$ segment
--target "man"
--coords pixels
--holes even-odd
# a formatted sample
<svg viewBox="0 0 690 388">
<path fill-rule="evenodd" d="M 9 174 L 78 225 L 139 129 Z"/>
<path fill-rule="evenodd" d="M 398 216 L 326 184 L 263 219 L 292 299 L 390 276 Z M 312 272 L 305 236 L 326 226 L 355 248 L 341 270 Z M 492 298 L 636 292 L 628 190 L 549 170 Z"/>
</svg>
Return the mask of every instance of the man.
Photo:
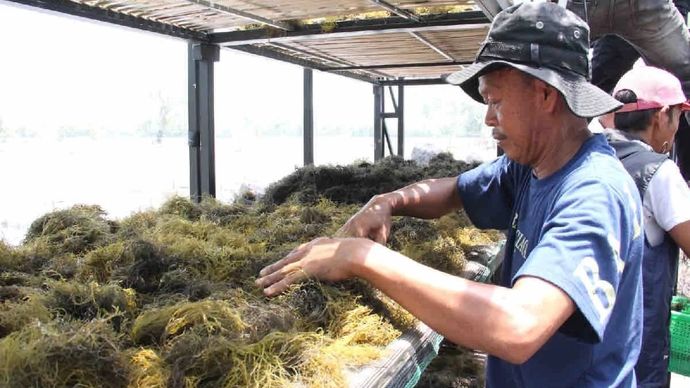
<svg viewBox="0 0 690 388">
<path fill-rule="evenodd" d="M 623 0 L 587 0 L 583 1 L 568 1 L 568 7 L 589 23 L 592 38 L 603 38 L 602 42 L 594 42 L 592 82 L 609 93 L 621 75 L 630 68 L 638 56 L 642 56 L 646 63 L 668 70 L 681 80 L 686 96 L 690 96 L 690 36 L 686 26 L 687 0 L 641 0 L 637 1 Z M 601 45 L 621 43 L 621 40 L 614 37 L 607 38 L 606 34 L 615 34 L 633 47 L 617 44 L 615 57 L 607 56 Z"/>
<path fill-rule="evenodd" d="M 592 83 L 610 94 L 621 76 L 631 69 L 633 65 L 640 57 L 638 50 L 624 39 L 617 35 L 604 35 L 592 43 Z M 686 0 L 673 0 L 674 5 L 680 15 L 682 21 L 686 21 L 690 1 Z M 657 2 L 656 6 L 663 10 L 665 18 L 676 19 L 672 11 L 666 11 L 665 1 Z M 675 39 L 679 39 L 683 36 L 680 31 Z M 657 48 L 655 47 L 648 47 L 647 50 Z M 661 27 L 661 22 L 656 25 Z M 664 49 L 669 48 L 664 45 Z"/>
<path fill-rule="evenodd" d="M 621 76 L 632 67 L 635 61 L 641 56 L 647 64 L 668 70 L 681 80 L 686 97 L 690 97 L 690 37 L 686 25 L 687 15 L 690 4 L 689 0 L 655 0 L 651 1 L 607 0 L 600 0 L 595 2 L 570 1 L 569 6 L 589 21 L 593 37 L 601 36 L 593 43 L 592 62 L 592 83 L 610 94 Z M 681 171 L 686 179 L 690 179 L 690 131 L 684 130 L 676 138 L 676 152 Z M 681 128 L 689 128 L 690 116 L 686 115 L 685 119 L 680 121 Z M 612 118 L 603 118 L 604 125 L 612 125 Z"/>
<path fill-rule="evenodd" d="M 494 128 L 493 134 L 506 155 L 455 178 L 428 180 L 373 198 L 343 226 L 342 233 L 354 238 L 321 238 L 300 246 L 278 262 L 263 269 L 257 283 L 269 297 L 310 276 L 331 282 L 357 276 L 386 293 L 427 325 L 458 344 L 490 353 L 486 379 L 488 387 L 572 387 L 633 386 L 635 382 L 633 367 L 638 356 L 641 332 L 641 259 L 642 251 L 640 203 L 633 184 L 602 136 L 590 135 L 585 117 L 594 117 L 618 108 L 620 103 L 588 82 L 588 26 L 573 13 L 551 3 L 526 3 L 508 8 L 497 15 L 474 64 L 448 77 L 448 81 L 459 85 L 474 98 L 487 104 L 486 123 Z M 464 207 L 477 227 L 509 230 L 502 285 L 476 283 L 431 269 L 381 245 L 387 239 L 393 215 L 435 218 Z"/>
<path fill-rule="evenodd" d="M 669 383 L 668 375 L 670 304 L 674 291 L 679 255 L 678 246 L 686 253 L 690 253 L 690 192 L 678 168 L 666 155 L 673 143 L 682 111 L 690 110 L 678 79 L 668 72 L 654 67 L 641 66 L 626 73 L 615 86 L 614 97 L 626 105 L 614 115 L 615 129 L 606 129 L 610 143 L 637 185 L 643 205 L 645 246 L 643 264 L 644 316 L 642 348 L 635 370 L 639 387 L 667 387 Z"/>
</svg>

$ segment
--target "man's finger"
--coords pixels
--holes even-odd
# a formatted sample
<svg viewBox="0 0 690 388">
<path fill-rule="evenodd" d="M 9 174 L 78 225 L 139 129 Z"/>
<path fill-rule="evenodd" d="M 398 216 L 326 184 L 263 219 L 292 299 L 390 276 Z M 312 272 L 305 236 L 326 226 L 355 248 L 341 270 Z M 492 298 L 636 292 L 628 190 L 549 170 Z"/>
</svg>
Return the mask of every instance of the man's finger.
<svg viewBox="0 0 690 388">
<path fill-rule="evenodd" d="M 275 272 L 283 267 L 300 259 L 302 255 L 301 254 L 303 250 L 309 243 L 304 243 L 295 248 L 286 255 L 286 256 L 274 263 L 265 267 L 259 272 L 259 276 L 263 277 L 267 275 Z"/>
<path fill-rule="evenodd" d="M 256 284 L 260 287 L 265 288 L 271 285 L 280 281 L 288 275 L 295 270 L 295 264 L 288 264 L 280 268 L 275 270 L 256 280 Z"/>
<path fill-rule="evenodd" d="M 338 230 L 334 236 L 335 237 L 357 237 L 357 235 L 361 232 L 357 229 L 359 228 L 354 228 L 352 222 L 348 221 Z"/>
<path fill-rule="evenodd" d="M 387 238 L 387 229 L 384 227 L 380 227 L 373 236 L 370 236 L 370 239 L 380 244 L 386 244 Z"/>
<path fill-rule="evenodd" d="M 334 237 L 338 238 L 341 237 L 347 237 L 348 233 L 346 231 L 346 226 L 344 225 L 337 230 L 333 236 Z"/>
<path fill-rule="evenodd" d="M 287 272 L 283 274 L 283 276 L 281 280 L 274 283 L 268 287 L 264 288 L 264 295 L 269 296 L 274 296 L 279 294 L 287 290 L 290 285 L 296 283 L 300 282 L 304 280 L 308 277 L 306 272 L 299 268 L 296 263 L 284 268 Z"/>
<path fill-rule="evenodd" d="M 262 269 L 259 274 L 261 277 L 254 282 L 260 287 L 264 287 L 278 281 L 288 273 L 293 271 L 299 268 L 296 263 L 305 256 L 305 250 L 311 243 L 305 243 L 296 248 L 283 258 L 277 262 Z"/>
</svg>

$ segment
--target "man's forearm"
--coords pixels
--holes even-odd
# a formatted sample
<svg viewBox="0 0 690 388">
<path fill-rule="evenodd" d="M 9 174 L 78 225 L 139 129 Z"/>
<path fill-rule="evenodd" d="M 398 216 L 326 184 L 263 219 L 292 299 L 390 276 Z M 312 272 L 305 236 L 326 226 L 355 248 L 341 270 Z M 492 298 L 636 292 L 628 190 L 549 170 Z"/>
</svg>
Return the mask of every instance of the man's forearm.
<svg viewBox="0 0 690 388">
<path fill-rule="evenodd" d="M 574 310 L 573 302 L 558 288 L 537 278 L 526 278 L 514 289 L 474 282 L 444 273 L 423 265 L 378 244 L 371 243 L 365 254 L 356 256 L 351 267 L 355 275 L 366 280 L 386 294 L 419 319 L 452 341 L 470 348 L 481 350 L 514 363 L 524 362 L 548 340 Z"/>
<path fill-rule="evenodd" d="M 690 221 L 685 221 L 673 227 L 669 232 L 672 238 L 683 252 L 684 252 L 686 256 L 690 257 Z"/>
<path fill-rule="evenodd" d="M 387 202 L 391 207 L 393 216 L 410 216 L 427 219 L 440 217 L 452 211 L 458 210 L 463 206 L 457 191 L 456 178 L 451 178 L 431 179 L 418 182 L 392 192 L 381 195 L 377 200 L 381 200 Z"/>
</svg>

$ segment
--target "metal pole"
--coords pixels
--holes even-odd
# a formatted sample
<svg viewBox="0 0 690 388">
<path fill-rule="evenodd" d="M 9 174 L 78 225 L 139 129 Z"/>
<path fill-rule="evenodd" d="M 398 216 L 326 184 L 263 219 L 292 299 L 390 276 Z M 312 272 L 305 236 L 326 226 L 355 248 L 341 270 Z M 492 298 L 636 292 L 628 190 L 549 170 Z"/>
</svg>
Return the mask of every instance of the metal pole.
<svg viewBox="0 0 690 388">
<path fill-rule="evenodd" d="M 374 101 L 374 161 L 377 161 L 383 158 L 384 149 L 383 146 L 382 120 L 383 106 L 383 86 L 379 85 L 373 85 Z"/>
<path fill-rule="evenodd" d="M 313 70 L 308 68 L 304 68 L 304 100 L 303 107 L 304 111 L 303 115 L 304 123 L 303 131 L 304 151 L 304 165 L 314 165 L 314 141 L 313 118 Z"/>
<path fill-rule="evenodd" d="M 404 159 L 404 85 L 398 85 L 398 100 L 397 104 L 398 124 L 398 150 L 397 155 Z"/>
<path fill-rule="evenodd" d="M 389 152 L 390 155 L 394 155 L 391 142 L 390 140 L 390 136 L 388 132 L 386 124 L 384 119 L 382 123 L 383 133 L 384 138 L 386 142 Z"/>
<path fill-rule="evenodd" d="M 193 47 L 195 43 L 190 41 L 188 44 L 188 139 L 189 151 L 190 173 L 190 197 L 192 201 L 199 202 L 201 198 L 201 183 L 199 171 L 200 161 L 200 136 L 198 122 L 198 107 L 197 84 L 198 67 L 197 62 L 193 58 Z"/>
<path fill-rule="evenodd" d="M 219 61 L 219 47 L 214 45 L 202 44 L 190 42 L 188 46 L 189 53 L 188 86 L 189 129 L 188 136 L 190 151 L 190 196 L 193 201 L 199 202 L 205 194 L 214 197 L 216 192 L 215 181 L 214 90 L 214 62 Z"/>
</svg>

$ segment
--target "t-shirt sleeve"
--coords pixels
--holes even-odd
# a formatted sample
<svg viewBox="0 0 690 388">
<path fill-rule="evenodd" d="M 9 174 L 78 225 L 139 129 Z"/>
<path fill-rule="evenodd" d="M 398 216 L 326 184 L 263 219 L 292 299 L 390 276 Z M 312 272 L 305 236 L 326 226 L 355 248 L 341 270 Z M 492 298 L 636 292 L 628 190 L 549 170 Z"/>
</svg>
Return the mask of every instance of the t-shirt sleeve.
<svg viewBox="0 0 690 388">
<path fill-rule="evenodd" d="M 667 232 L 677 225 L 686 221 L 690 220 L 690 189 L 683 179 L 677 166 L 670 160 L 666 160 L 659 168 L 651 180 L 645 195 L 645 201 L 657 224 Z"/>
<path fill-rule="evenodd" d="M 616 192 L 601 182 L 591 180 L 574 184 L 564 189 L 562 194 L 558 196 L 545 223 L 541 239 L 528 256 L 525 263 L 513 278 L 513 284 L 520 276 L 534 276 L 550 282 L 568 294 L 577 307 L 577 311 L 561 329 L 564 333 L 588 342 L 600 342 L 614 306 L 628 252 L 629 243 L 631 239 L 641 235 L 641 217 L 633 215 L 641 211 L 638 198 L 631 193 L 632 188 L 626 188 L 625 193 Z"/>
<path fill-rule="evenodd" d="M 518 166 L 503 156 L 491 162 L 485 163 L 460 175 L 457 180 L 458 191 L 462 200 L 464 209 L 473 224 L 479 228 L 508 229 L 514 201 Z"/>
</svg>

